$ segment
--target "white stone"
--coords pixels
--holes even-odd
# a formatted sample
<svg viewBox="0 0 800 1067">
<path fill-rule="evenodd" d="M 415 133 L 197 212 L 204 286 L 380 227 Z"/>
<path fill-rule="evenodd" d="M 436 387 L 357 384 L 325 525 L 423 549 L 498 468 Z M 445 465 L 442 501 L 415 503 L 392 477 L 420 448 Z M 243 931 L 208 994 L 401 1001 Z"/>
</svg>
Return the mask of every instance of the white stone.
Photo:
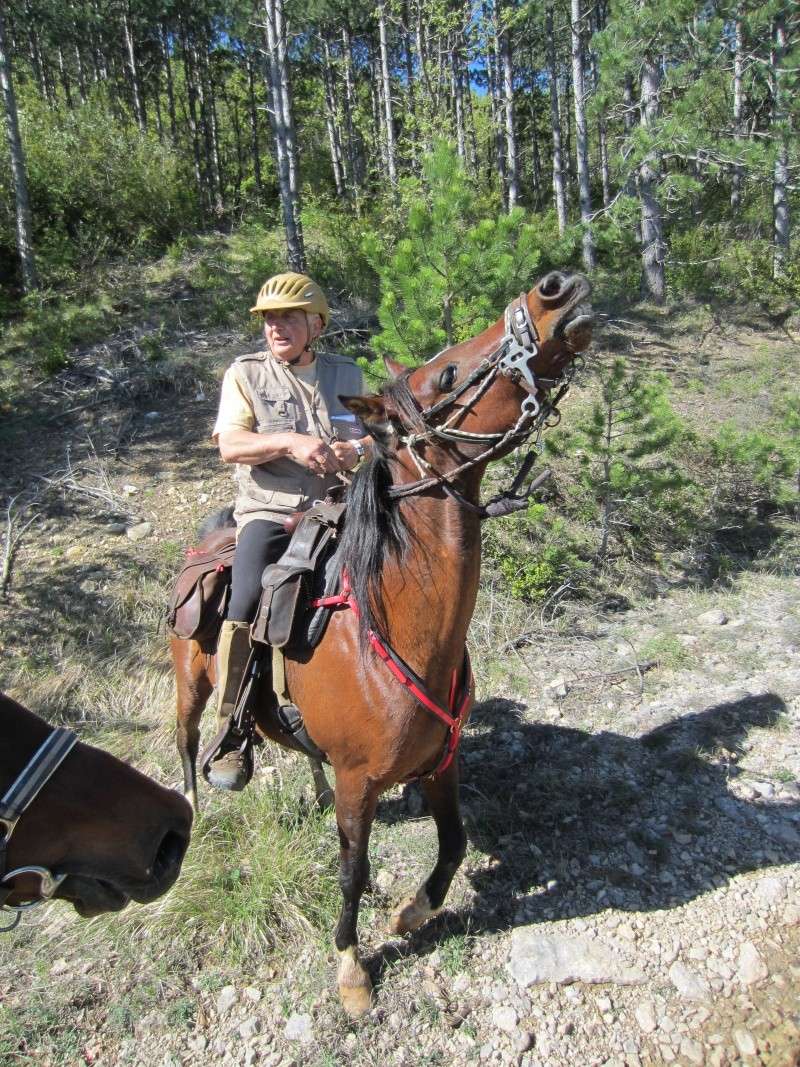
<svg viewBox="0 0 800 1067">
<path fill-rule="evenodd" d="M 227 985 L 221 989 L 218 995 L 216 1003 L 217 1012 L 221 1015 L 226 1014 L 234 1005 L 238 999 L 238 995 L 236 989 L 233 985 Z"/>
<path fill-rule="evenodd" d="M 707 982 L 681 963 L 676 962 L 670 967 L 669 976 L 682 999 L 687 1000 L 697 1000 L 702 1001 L 710 999 L 710 988 Z"/>
<path fill-rule="evenodd" d="M 139 541 L 149 536 L 152 531 L 152 525 L 148 522 L 142 522 L 127 528 L 126 531 L 127 538 L 135 542 Z"/>
<path fill-rule="evenodd" d="M 690 1063 L 695 1064 L 699 1067 L 703 1067 L 705 1060 L 703 1046 L 697 1041 L 688 1037 L 684 1037 L 681 1042 L 680 1047 L 680 1051 L 681 1057 Z"/>
<path fill-rule="evenodd" d="M 239 1033 L 243 1040 L 248 1040 L 254 1037 L 260 1030 L 261 1024 L 259 1019 L 254 1016 L 245 1020 L 239 1027 Z"/>
<path fill-rule="evenodd" d="M 558 676 L 547 684 L 546 690 L 551 696 L 562 697 L 566 697 L 568 692 L 567 683 L 563 676 Z"/>
<path fill-rule="evenodd" d="M 507 965 L 510 972 L 521 987 L 526 988 L 534 983 L 549 982 L 568 984 L 572 982 L 634 984 L 644 981 L 643 972 L 625 962 L 610 945 L 602 941 L 553 935 L 542 935 L 539 926 L 518 927 L 512 932 L 510 957 Z"/>
<path fill-rule="evenodd" d="M 131 496 L 137 494 L 140 490 L 136 485 L 132 484 L 126 484 L 122 486 L 122 493 L 127 496 Z"/>
<path fill-rule="evenodd" d="M 768 969 L 755 946 L 752 942 L 744 942 L 739 949 L 737 975 L 741 983 L 747 986 L 763 980 L 768 976 Z"/>
<path fill-rule="evenodd" d="M 720 609 L 712 609 L 703 613 L 697 617 L 697 622 L 704 626 L 722 626 L 727 624 L 728 620 L 728 616 Z"/>
<path fill-rule="evenodd" d="M 284 1030 L 284 1036 L 289 1040 L 298 1041 L 302 1044 L 308 1044 L 312 1043 L 314 1039 L 312 1018 L 309 1014 L 303 1013 L 293 1013 L 287 1021 Z"/>
<path fill-rule="evenodd" d="M 257 1003 L 262 999 L 263 995 L 262 991 L 258 988 L 253 986 L 244 987 L 243 994 L 251 1003 Z"/>
<path fill-rule="evenodd" d="M 516 1030 L 518 1023 L 518 1016 L 516 1011 L 511 1007 L 507 1005 L 499 1005 L 494 1007 L 491 1014 L 492 1024 L 496 1027 L 508 1033 L 512 1033 Z"/>
<path fill-rule="evenodd" d="M 739 1052 L 743 1056 L 754 1056 L 757 1051 L 757 1047 L 753 1037 L 747 1029 L 739 1028 L 733 1031 L 733 1039 Z"/>
</svg>

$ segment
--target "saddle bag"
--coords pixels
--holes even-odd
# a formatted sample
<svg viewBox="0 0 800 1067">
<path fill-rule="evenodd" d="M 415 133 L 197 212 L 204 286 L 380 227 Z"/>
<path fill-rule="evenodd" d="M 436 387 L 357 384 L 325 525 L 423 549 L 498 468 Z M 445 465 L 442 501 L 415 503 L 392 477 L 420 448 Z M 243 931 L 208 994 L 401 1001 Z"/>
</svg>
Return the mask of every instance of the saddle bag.
<svg viewBox="0 0 800 1067">
<path fill-rule="evenodd" d="M 345 510 L 345 503 L 321 503 L 304 513 L 285 552 L 277 562 L 266 567 L 262 576 L 262 595 L 251 635 L 254 640 L 267 643 L 278 649 L 302 644 L 308 646 L 308 640 L 303 640 L 301 617 L 314 591 L 315 582 L 319 580 L 326 584 L 335 568 L 330 564 L 335 552 L 337 535 Z M 311 646 L 322 637 L 320 631 Z"/>
<path fill-rule="evenodd" d="M 215 639 L 225 615 L 230 589 L 232 563 L 236 546 L 236 531 L 234 527 L 227 527 L 213 532 L 196 547 L 187 550 L 186 561 L 173 586 L 166 611 L 166 624 L 171 633 L 180 639 L 210 640 Z"/>
</svg>

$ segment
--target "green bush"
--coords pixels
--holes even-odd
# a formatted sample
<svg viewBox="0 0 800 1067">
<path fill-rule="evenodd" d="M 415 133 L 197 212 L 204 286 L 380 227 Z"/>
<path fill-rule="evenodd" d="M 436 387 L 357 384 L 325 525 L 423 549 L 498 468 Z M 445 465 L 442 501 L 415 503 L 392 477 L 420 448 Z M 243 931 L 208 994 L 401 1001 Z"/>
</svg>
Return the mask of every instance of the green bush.
<svg viewBox="0 0 800 1067">
<path fill-rule="evenodd" d="M 61 283 L 100 258 L 123 250 L 164 248 L 184 227 L 196 224 L 198 217 L 192 182 L 187 181 L 176 154 L 153 133 L 146 133 L 115 118 L 102 94 L 96 93 L 89 102 L 73 110 L 49 108 L 32 90 L 20 93 L 21 131 L 25 145 L 38 267 L 45 284 Z M 8 154 L 4 139 L 0 154 L 0 247 L 14 251 L 14 203 Z"/>
<path fill-rule="evenodd" d="M 565 520 L 554 515 L 544 504 L 531 504 L 524 514 L 505 521 L 502 527 L 494 527 L 494 534 L 487 537 L 484 547 L 488 566 L 497 568 L 505 580 L 514 598 L 529 602 L 541 601 L 566 581 L 580 578 L 590 566 L 580 558 L 579 549 L 569 532 Z"/>
</svg>

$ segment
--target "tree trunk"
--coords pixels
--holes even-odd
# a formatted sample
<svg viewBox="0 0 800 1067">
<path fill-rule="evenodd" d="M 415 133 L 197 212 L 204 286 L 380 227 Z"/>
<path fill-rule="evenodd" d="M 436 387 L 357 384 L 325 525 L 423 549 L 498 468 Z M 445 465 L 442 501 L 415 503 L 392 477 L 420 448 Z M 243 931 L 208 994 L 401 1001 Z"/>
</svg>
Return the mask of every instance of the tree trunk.
<svg viewBox="0 0 800 1067">
<path fill-rule="evenodd" d="M 73 110 L 73 102 L 70 83 L 66 68 L 62 49 L 60 45 L 57 49 L 58 64 L 60 81 L 65 95 L 65 101 L 69 110 Z"/>
<path fill-rule="evenodd" d="M 595 268 L 595 253 L 594 240 L 591 230 L 592 217 L 588 151 L 588 140 L 585 107 L 584 70 L 584 50 L 583 46 L 581 0 L 571 0 L 571 35 L 574 107 L 575 113 L 577 166 L 580 211 L 583 230 L 582 243 L 583 265 L 588 272 Z"/>
<path fill-rule="evenodd" d="M 262 190 L 262 183 L 258 121 L 258 113 L 256 104 L 254 70 L 254 59 L 252 53 L 248 50 L 247 57 L 248 87 L 248 99 L 251 127 L 251 147 L 254 179 L 257 192 L 260 196 Z"/>
<path fill-rule="evenodd" d="M 29 293 L 38 288 L 39 284 L 35 261 L 32 236 L 32 223 L 24 152 L 20 135 L 16 102 L 13 85 L 10 58 L 7 54 L 5 26 L 2 8 L 0 8 L 0 86 L 2 90 L 12 174 L 15 196 L 16 240 L 24 292 Z"/>
<path fill-rule="evenodd" d="M 459 158 L 466 164 L 466 143 L 465 130 L 463 84 L 459 50 L 460 46 L 460 36 L 456 34 L 451 50 L 452 80 L 457 140 L 457 150 Z"/>
<path fill-rule="evenodd" d="M 735 25 L 734 52 L 733 105 L 733 120 L 735 136 L 737 140 L 742 137 L 743 103 L 744 41 L 743 14 L 742 5 L 738 4 Z M 731 195 L 731 207 L 735 213 L 741 207 L 741 199 L 743 176 L 743 168 L 739 165 L 735 165 L 733 169 Z"/>
<path fill-rule="evenodd" d="M 127 63 L 129 71 L 135 118 L 143 133 L 146 129 L 146 115 L 142 95 L 129 17 L 128 8 L 126 4 L 122 14 Z"/>
<path fill-rule="evenodd" d="M 666 294 L 664 263 L 665 255 L 662 214 L 656 190 L 660 174 L 660 160 L 656 150 L 650 150 L 639 166 L 637 181 L 641 212 L 642 294 L 660 306 L 664 303 Z M 659 98 L 661 78 L 660 58 L 645 54 L 642 64 L 640 109 L 641 113 L 641 124 L 648 133 L 652 131 L 659 112 Z"/>
<path fill-rule="evenodd" d="M 364 178 L 364 165 L 360 142 L 357 141 L 354 119 L 356 104 L 353 82 L 352 69 L 352 40 L 349 26 L 345 25 L 342 29 L 342 53 L 345 94 L 345 107 L 347 138 L 347 152 L 352 180 L 356 211 L 360 215 L 360 193 Z"/>
<path fill-rule="evenodd" d="M 202 168 L 197 113 L 197 87 L 196 74 L 191 58 L 191 52 L 188 42 L 188 33 L 184 24 L 182 28 L 181 40 L 187 104 L 187 116 L 191 139 L 195 178 L 198 191 L 206 209 L 210 208 L 210 201 L 206 180 L 206 176 Z"/>
<path fill-rule="evenodd" d="M 510 213 L 515 206 L 519 197 L 519 168 L 514 116 L 513 73 L 510 38 L 508 29 L 502 26 L 503 13 L 499 1 L 496 0 L 495 18 L 502 73 L 502 83 L 504 103 L 505 134 L 507 171 L 506 180 L 506 195 L 507 208 Z"/>
<path fill-rule="evenodd" d="M 773 278 L 778 279 L 785 275 L 789 260 L 790 242 L 788 128 L 783 86 L 783 67 L 786 51 L 786 40 L 785 17 L 782 10 L 775 15 L 772 63 L 773 105 L 772 118 L 773 136 L 777 143 L 773 175 L 773 210 L 774 214 L 773 243 Z"/>
<path fill-rule="evenodd" d="M 484 18 L 491 29 L 487 43 L 487 68 L 491 113 L 491 126 L 494 145 L 496 165 L 504 196 L 507 188 L 507 178 L 505 144 L 501 127 L 501 118 L 502 108 L 500 83 L 501 71 L 498 37 L 495 31 L 494 17 L 484 1 Z"/>
<path fill-rule="evenodd" d="M 341 200 L 346 198 L 347 192 L 344 176 L 344 165 L 340 134 L 338 126 L 333 73 L 329 43 L 327 39 L 323 36 L 323 77 L 325 100 L 326 124 L 327 128 L 331 161 L 337 197 Z"/>
<path fill-rule="evenodd" d="M 264 0 L 267 53 L 268 62 L 266 66 L 267 84 L 270 101 L 270 117 L 276 150 L 280 196 L 289 262 L 294 271 L 305 272 L 306 262 L 300 215 L 299 191 L 297 183 L 296 160 L 291 158 L 294 154 L 294 143 L 288 81 L 285 28 L 283 16 L 283 0 Z"/>
<path fill-rule="evenodd" d="M 383 90 L 383 100 L 385 119 L 385 128 L 388 174 L 392 189 L 396 191 L 397 176 L 395 139 L 388 50 L 385 10 L 384 4 L 380 3 L 378 7 L 378 20 L 380 49 L 381 79 Z"/>
<path fill-rule="evenodd" d="M 546 29 L 550 90 L 550 101 L 553 148 L 553 188 L 560 236 L 564 234 L 567 226 L 567 214 L 562 149 L 561 126 L 558 87 L 558 76 L 554 37 L 552 4 L 548 4 L 546 11 Z"/>
<path fill-rule="evenodd" d="M 161 34 L 162 56 L 165 73 L 170 124 L 170 133 L 173 144 L 177 143 L 177 132 L 174 90 L 171 61 L 166 23 L 161 24 Z"/>
</svg>

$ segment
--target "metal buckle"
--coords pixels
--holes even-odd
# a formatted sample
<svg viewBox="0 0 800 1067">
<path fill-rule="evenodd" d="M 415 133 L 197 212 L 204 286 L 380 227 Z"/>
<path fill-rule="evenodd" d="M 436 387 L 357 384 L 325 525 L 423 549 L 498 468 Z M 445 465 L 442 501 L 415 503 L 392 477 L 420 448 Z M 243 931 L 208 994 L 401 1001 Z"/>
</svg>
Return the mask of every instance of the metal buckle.
<svg viewBox="0 0 800 1067">
<path fill-rule="evenodd" d="M 30 865 L 17 868 L 9 872 L 0 879 L 0 884 L 5 884 L 17 877 L 24 874 L 33 874 L 40 878 L 39 896 L 35 899 L 19 905 L 4 905 L 3 907 L 10 910 L 20 912 L 29 910 L 51 899 L 58 888 L 68 875 L 53 875 L 49 869 L 34 865 Z"/>
</svg>

